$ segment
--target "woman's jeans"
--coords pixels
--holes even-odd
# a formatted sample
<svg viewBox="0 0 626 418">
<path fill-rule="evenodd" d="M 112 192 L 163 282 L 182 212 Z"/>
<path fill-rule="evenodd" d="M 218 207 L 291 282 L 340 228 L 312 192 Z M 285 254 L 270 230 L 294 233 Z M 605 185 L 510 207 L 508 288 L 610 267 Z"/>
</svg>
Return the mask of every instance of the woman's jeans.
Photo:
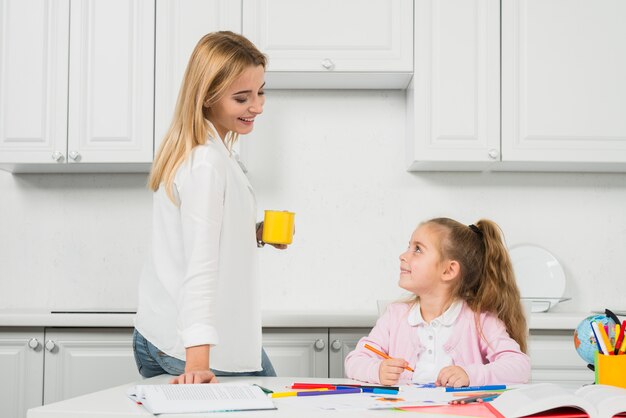
<svg viewBox="0 0 626 418">
<path fill-rule="evenodd" d="M 133 335 L 133 348 L 135 360 L 140 374 L 147 378 L 163 374 L 178 375 L 184 374 L 185 366 L 185 362 L 179 359 L 170 356 L 164 353 L 157 348 L 144 337 L 135 329 Z M 217 376 L 277 376 L 271 362 L 264 350 L 262 348 L 262 370 L 254 372 L 226 372 L 210 369 Z"/>
</svg>

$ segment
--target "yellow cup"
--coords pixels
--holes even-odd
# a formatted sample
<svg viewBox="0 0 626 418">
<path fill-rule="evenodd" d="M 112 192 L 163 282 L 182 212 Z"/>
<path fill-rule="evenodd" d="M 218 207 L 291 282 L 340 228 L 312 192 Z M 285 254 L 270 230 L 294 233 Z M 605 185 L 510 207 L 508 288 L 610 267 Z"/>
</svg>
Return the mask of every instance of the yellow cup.
<svg viewBox="0 0 626 418">
<path fill-rule="evenodd" d="M 286 211 L 281 211 L 265 210 L 262 240 L 267 243 L 274 244 L 291 244 L 293 239 L 294 227 L 294 221 L 295 213 Z"/>
<path fill-rule="evenodd" d="M 604 355 L 596 352 L 595 356 L 595 383 L 609 385 L 626 388 L 626 379 L 623 377 L 626 376 L 626 354 L 616 355 Z"/>
</svg>

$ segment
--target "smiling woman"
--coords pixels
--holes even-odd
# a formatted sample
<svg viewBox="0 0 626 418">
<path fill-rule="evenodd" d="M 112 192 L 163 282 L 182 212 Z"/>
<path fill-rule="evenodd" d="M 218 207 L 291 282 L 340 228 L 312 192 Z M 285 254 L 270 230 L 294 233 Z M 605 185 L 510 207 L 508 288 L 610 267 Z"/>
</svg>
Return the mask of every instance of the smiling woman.
<svg viewBox="0 0 626 418">
<path fill-rule="evenodd" d="M 248 39 L 231 32 L 215 32 L 204 36 L 197 44 L 188 63 L 172 122 L 158 152 L 150 175 L 149 186 L 153 191 L 153 245 L 140 279 L 138 311 L 135 323 L 134 352 L 139 371 L 145 378 L 166 373 L 177 375 L 171 383 L 195 383 L 216 382 L 219 375 L 275 375 L 273 367 L 261 347 L 261 318 L 256 257 L 257 239 L 264 229 L 256 226 L 256 205 L 251 185 L 230 150 L 238 136 L 252 131 L 256 117 L 262 113 L 265 100 L 263 93 L 266 58 Z"/>
</svg>

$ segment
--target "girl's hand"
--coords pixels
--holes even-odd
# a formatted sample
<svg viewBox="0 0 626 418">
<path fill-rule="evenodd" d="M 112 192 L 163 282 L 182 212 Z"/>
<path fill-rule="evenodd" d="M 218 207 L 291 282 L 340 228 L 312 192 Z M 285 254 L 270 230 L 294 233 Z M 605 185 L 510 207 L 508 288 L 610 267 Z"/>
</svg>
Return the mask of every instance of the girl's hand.
<svg viewBox="0 0 626 418">
<path fill-rule="evenodd" d="M 435 382 L 437 386 L 457 387 L 468 386 L 469 384 L 469 377 L 463 368 L 456 366 L 449 366 L 442 368 Z"/>
<path fill-rule="evenodd" d="M 169 383 L 172 384 L 189 384 L 212 383 L 218 383 L 216 376 L 209 370 L 195 370 L 186 372 L 177 377 L 172 378 Z"/>
<path fill-rule="evenodd" d="M 379 367 L 379 379 L 381 384 L 386 385 L 392 385 L 396 384 L 399 380 L 400 376 L 404 371 L 404 367 L 408 366 L 408 362 L 403 359 L 392 358 L 394 359 L 387 359 L 382 361 Z"/>
</svg>

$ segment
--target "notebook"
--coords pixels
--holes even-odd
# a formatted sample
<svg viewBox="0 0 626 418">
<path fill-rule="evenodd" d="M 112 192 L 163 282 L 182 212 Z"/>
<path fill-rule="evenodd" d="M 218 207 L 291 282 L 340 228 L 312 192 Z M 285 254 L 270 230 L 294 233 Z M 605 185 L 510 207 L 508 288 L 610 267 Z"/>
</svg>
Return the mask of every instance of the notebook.
<svg viewBox="0 0 626 418">
<path fill-rule="evenodd" d="M 588 385 L 575 390 L 569 390 L 552 383 L 539 383 L 525 386 L 521 388 L 507 391 L 491 402 L 491 405 L 508 418 L 526 417 L 530 416 L 537 417 L 569 417 L 588 416 L 592 418 L 604 418 L 616 416 L 626 412 L 626 389 L 604 385 Z"/>
<path fill-rule="evenodd" d="M 196 413 L 230 411 L 266 410 L 276 409 L 271 399 L 257 386 L 250 384 L 218 384 L 187 384 L 139 385 L 129 388 L 127 395 L 153 414 L 176 413 Z"/>
</svg>

